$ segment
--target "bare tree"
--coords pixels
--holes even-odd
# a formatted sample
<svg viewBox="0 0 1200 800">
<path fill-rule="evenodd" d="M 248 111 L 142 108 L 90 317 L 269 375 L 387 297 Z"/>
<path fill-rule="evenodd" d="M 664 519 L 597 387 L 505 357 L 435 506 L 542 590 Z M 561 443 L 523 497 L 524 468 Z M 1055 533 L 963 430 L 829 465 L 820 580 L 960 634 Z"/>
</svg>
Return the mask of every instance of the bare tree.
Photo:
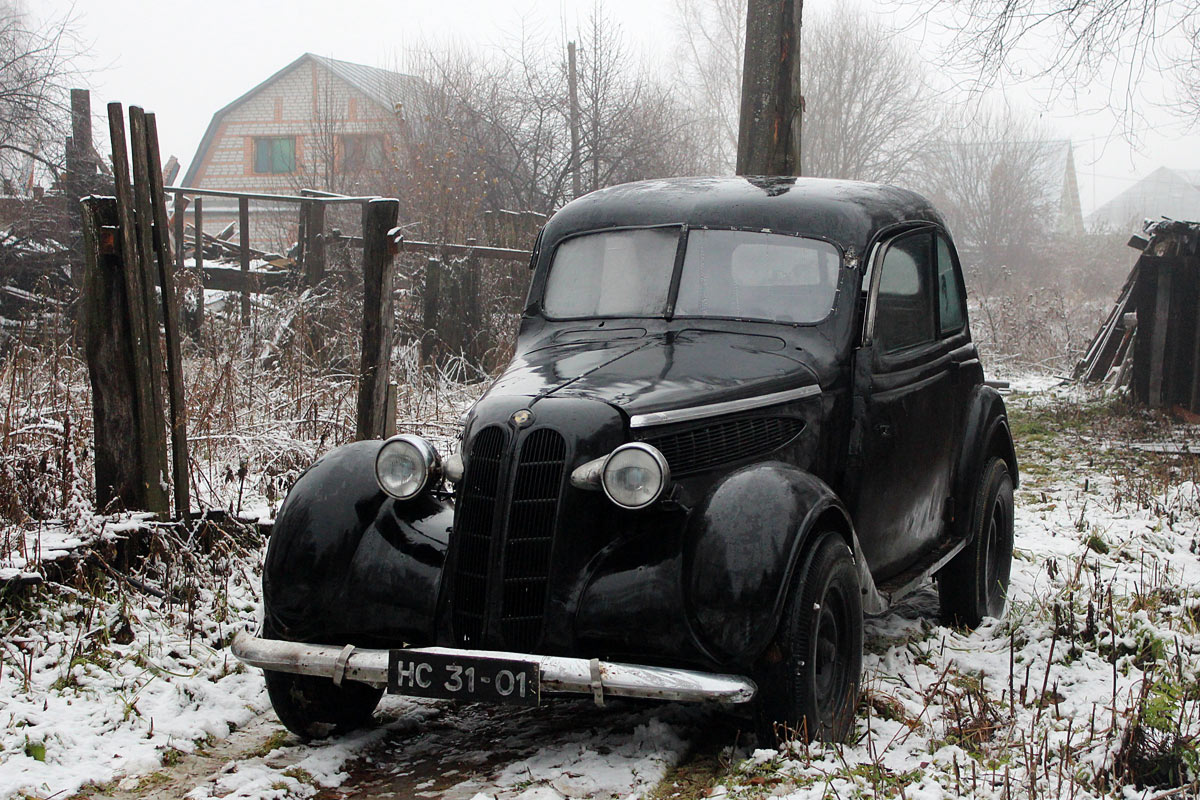
<svg viewBox="0 0 1200 800">
<path fill-rule="evenodd" d="M 77 73 L 72 64 L 74 52 L 69 17 L 44 25 L 34 23 L 21 5 L 13 0 L 0 0 L 0 177 L 10 189 L 28 185 L 41 167 L 57 179 L 62 168 L 64 140 L 69 130 L 70 114 L 68 79 Z"/>
<path fill-rule="evenodd" d="M 884 25 L 852 7 L 840 7 L 815 18 L 806 28 L 803 94 L 806 99 L 801 174 L 888 183 L 898 181 L 912 165 L 936 125 L 940 110 L 916 56 Z"/>
<path fill-rule="evenodd" d="M 1181 114 L 1194 116 L 1200 95 L 1200 0 L 936 0 L 932 9 L 922 3 L 918 13 L 922 19 L 935 19 L 953 34 L 949 60 L 975 69 L 982 85 L 989 86 L 1002 76 L 1025 78 L 1033 76 L 1048 78 L 1061 89 L 1070 90 L 1102 76 L 1110 80 L 1124 72 L 1124 79 L 1114 83 L 1114 91 L 1125 96 L 1113 100 L 1125 110 L 1127 124 L 1135 108 L 1139 84 L 1150 74 L 1166 70 L 1175 74 L 1183 103 L 1175 105 Z"/>
<path fill-rule="evenodd" d="M 927 195 L 945 216 L 971 277 L 969 282 L 988 294 L 1003 274 L 1032 269 L 1041 261 L 1035 254 L 1046 247 L 1046 238 L 1056 231 L 1063 176 L 1057 173 L 1056 149 L 1063 143 L 1049 141 L 1044 132 L 1029 120 L 1009 112 L 983 112 L 959 126 L 955 136 L 931 143 L 923 156 L 920 178 L 915 187 Z"/>
<path fill-rule="evenodd" d="M 802 39 L 802 92 L 805 101 L 801 173 L 807 175 L 890 182 L 900 179 L 936 125 L 935 93 L 931 90 L 916 57 L 892 31 L 853 5 L 844 5 L 806 22 Z M 698 95 L 694 105 L 708 111 L 707 127 L 726 167 L 731 168 L 737 142 L 737 118 L 747 0 L 675 0 L 680 19 L 681 57 Z"/>
<path fill-rule="evenodd" d="M 485 208 L 517 208 L 547 213 L 569 199 L 572 174 L 568 75 L 565 43 L 538 33 L 537 27 L 527 27 L 498 54 L 458 51 L 425 54 L 408 66 L 426 85 L 415 117 L 426 122 L 413 126 L 405 149 L 431 165 L 441 152 L 452 152 L 444 167 L 470 176 Z M 696 116 L 681 100 L 673 86 L 656 79 L 631 56 L 621 32 L 597 4 L 579 32 L 579 89 L 582 123 L 582 185 L 588 190 L 629 180 L 701 171 L 704 150 L 695 136 Z"/>
<path fill-rule="evenodd" d="M 678 22 L 678 33 L 681 41 L 679 56 L 688 82 L 694 89 L 696 106 L 704 111 L 704 126 L 701 131 L 721 171 L 732 172 L 736 158 L 739 120 L 738 114 L 741 91 L 747 5 L 746 0 L 675 0 Z"/>
</svg>

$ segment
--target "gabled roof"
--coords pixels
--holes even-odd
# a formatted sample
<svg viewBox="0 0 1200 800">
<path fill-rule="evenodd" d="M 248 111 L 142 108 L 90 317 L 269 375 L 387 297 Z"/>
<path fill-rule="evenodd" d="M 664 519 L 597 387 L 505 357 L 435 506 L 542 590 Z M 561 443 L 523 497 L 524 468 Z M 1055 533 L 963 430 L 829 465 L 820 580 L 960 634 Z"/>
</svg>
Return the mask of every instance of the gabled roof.
<svg viewBox="0 0 1200 800">
<path fill-rule="evenodd" d="M 212 143 L 221 121 L 228 113 L 248 100 L 289 72 L 305 63 L 315 63 L 323 68 L 383 107 L 390 113 L 399 102 L 409 103 L 415 95 L 421 80 L 414 76 L 374 67 L 334 59 L 309 53 L 305 53 L 217 111 L 212 118 L 183 179 L 182 185 L 191 186 L 199 165 Z"/>
<path fill-rule="evenodd" d="M 1142 220 L 1165 217 L 1177 220 L 1200 221 L 1200 170 L 1185 170 L 1160 167 L 1139 180 L 1093 211 L 1087 218 L 1090 225 L 1104 225 L 1121 232 L 1128 229 L 1141 230 Z"/>
</svg>

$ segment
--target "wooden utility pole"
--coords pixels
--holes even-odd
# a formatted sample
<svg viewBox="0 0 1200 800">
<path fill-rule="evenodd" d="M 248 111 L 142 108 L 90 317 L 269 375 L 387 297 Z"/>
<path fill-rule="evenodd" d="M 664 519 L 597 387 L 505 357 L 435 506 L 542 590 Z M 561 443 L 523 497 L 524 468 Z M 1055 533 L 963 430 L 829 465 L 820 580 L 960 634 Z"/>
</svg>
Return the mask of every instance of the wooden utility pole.
<svg viewBox="0 0 1200 800">
<path fill-rule="evenodd" d="M 800 35 L 804 0 L 748 0 L 746 36 L 736 172 L 740 175 L 798 175 L 800 171 L 802 100 L 800 92 Z"/>
<path fill-rule="evenodd" d="M 571 162 L 573 198 L 581 196 L 580 155 L 579 112 L 576 53 L 575 41 L 570 41 L 568 46 L 570 116 L 571 146 Z"/>
</svg>

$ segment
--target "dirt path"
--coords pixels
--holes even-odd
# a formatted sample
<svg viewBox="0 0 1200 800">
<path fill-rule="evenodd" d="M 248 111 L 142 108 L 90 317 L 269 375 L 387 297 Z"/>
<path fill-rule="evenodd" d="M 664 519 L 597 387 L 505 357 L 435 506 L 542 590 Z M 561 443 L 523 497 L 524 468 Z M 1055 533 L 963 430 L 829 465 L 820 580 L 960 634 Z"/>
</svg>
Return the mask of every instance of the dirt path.
<svg viewBox="0 0 1200 800">
<path fill-rule="evenodd" d="M 75 796 L 80 800 L 126 800 L 279 796 L 281 789 L 320 800 L 363 800 L 378 798 L 440 798 L 444 800 L 469 800 L 480 793 L 496 798 L 624 797 L 635 791 L 661 798 L 700 798 L 722 768 L 720 752 L 738 737 L 736 721 L 712 709 L 616 702 L 600 709 L 588 701 L 560 701 L 535 709 L 482 705 L 463 706 L 385 697 L 377 729 L 307 745 L 284 730 L 270 710 L 220 742 L 174 759 L 159 771 L 88 789 Z M 314 764 L 332 763 L 336 786 L 312 774 Z"/>
</svg>

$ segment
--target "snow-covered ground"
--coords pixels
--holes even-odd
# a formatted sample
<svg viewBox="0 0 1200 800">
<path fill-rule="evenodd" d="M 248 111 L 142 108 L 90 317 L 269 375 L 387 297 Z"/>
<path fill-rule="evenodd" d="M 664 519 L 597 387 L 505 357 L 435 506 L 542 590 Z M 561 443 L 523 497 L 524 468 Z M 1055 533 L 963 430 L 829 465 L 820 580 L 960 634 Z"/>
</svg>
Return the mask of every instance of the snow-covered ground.
<svg viewBox="0 0 1200 800">
<path fill-rule="evenodd" d="M 83 787 L 83 797 L 446 797 L 467 800 L 729 796 L 807 798 L 836 797 L 1139 797 L 1192 796 L 1200 757 L 1200 677 L 1197 673 L 1200 479 L 1198 459 L 1131 452 L 1122 443 L 1166 434 L 1166 424 L 1123 412 L 1115 423 L 1104 403 L 1028 381 L 1008 396 L 1022 467 L 1009 615 L 968 632 L 939 625 L 933 584 L 867 624 L 864 689 L 855 739 L 844 746 L 757 747 L 736 732 L 739 722 L 706 708 L 617 704 L 599 710 L 579 701 L 526 710 L 384 698 L 378 728 L 310 745 L 286 734 L 271 715 L 260 675 L 240 667 L 224 649 L 235 631 L 254 626 L 258 611 L 258 550 L 241 541 L 217 546 L 204 575 L 175 564 L 189 579 L 154 584 L 183 587 L 164 598 L 81 574 L 76 584 L 26 587 L 4 600 L 0 672 L 0 796 L 66 797 Z M 10 546 L 0 569 L 36 572 L 37 562 Z M 41 549 L 69 550 L 71 531 L 43 531 Z M 205 771 L 193 767 L 216 752 L 221 763 Z M 699 758 L 711 766 L 698 777 L 688 770 Z"/>
</svg>

